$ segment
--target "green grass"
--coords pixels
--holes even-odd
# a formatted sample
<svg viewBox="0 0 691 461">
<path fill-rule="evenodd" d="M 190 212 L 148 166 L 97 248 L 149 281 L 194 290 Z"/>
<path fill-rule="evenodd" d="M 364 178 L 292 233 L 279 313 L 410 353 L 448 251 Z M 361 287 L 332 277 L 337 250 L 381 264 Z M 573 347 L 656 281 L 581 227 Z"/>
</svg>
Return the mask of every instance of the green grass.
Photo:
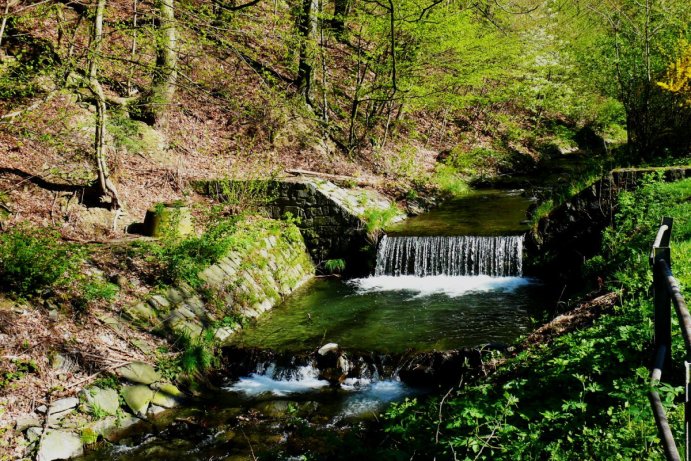
<svg viewBox="0 0 691 461">
<path fill-rule="evenodd" d="M 610 288 L 620 290 L 623 299 L 613 312 L 602 316 L 589 326 L 558 337 L 550 344 L 531 348 L 512 358 L 487 379 L 453 390 L 443 402 L 438 397 L 424 402 L 412 400 L 394 406 L 386 415 L 386 430 L 391 438 L 389 455 L 406 459 L 414 453 L 425 453 L 426 458 L 511 460 L 532 459 L 662 459 L 662 450 L 647 396 L 652 334 L 652 304 L 649 290 L 651 278 L 647 257 L 662 215 L 675 217 L 673 237 L 673 270 L 689 299 L 691 291 L 691 180 L 665 184 L 649 178 L 646 185 L 635 192 L 622 194 L 618 213 L 613 228 L 606 233 L 601 256 L 588 263 L 591 274 L 604 277 Z M 683 370 L 677 364 L 667 376 L 667 383 L 659 386 L 675 435 L 681 440 L 683 421 L 680 399 Z M 673 351 L 675 363 L 681 363 L 685 354 L 677 329 Z"/>
</svg>

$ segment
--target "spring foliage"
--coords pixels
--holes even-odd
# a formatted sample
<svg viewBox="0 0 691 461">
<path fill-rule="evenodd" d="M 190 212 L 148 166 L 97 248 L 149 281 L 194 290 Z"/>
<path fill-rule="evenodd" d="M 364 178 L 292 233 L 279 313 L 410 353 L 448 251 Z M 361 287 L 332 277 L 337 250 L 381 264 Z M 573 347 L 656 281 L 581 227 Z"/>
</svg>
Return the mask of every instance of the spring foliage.
<svg viewBox="0 0 691 461">
<path fill-rule="evenodd" d="M 681 52 L 679 57 L 670 64 L 664 77 L 657 85 L 670 92 L 681 95 L 685 100 L 687 104 L 691 104 L 691 45 L 686 40 L 682 40 L 678 46 Z"/>
</svg>

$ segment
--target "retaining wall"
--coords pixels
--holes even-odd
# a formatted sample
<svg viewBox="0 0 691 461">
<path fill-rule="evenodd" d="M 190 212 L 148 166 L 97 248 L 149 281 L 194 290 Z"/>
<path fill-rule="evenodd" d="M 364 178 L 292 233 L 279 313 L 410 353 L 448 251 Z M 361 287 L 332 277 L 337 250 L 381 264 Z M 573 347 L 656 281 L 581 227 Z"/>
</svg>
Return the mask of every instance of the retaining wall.
<svg viewBox="0 0 691 461">
<path fill-rule="evenodd" d="M 217 339 L 224 342 L 238 327 L 242 319 L 255 317 L 268 310 L 314 275 L 315 269 L 308 254 L 303 238 L 295 226 L 288 223 L 271 223 L 268 219 L 259 224 L 253 224 L 253 232 L 257 232 L 257 238 L 247 243 L 245 247 L 235 249 L 217 263 L 202 271 L 199 276 L 207 285 L 204 290 L 196 290 L 189 286 L 176 286 L 151 296 L 148 300 L 124 308 L 124 314 L 135 322 L 152 329 L 162 329 L 165 333 L 198 335 L 205 329 L 213 328 Z"/>
<path fill-rule="evenodd" d="M 617 210 L 617 201 L 619 193 L 624 190 L 634 190 L 644 176 L 653 173 L 661 174 L 666 181 L 673 181 L 691 177 L 691 167 L 670 167 L 666 168 L 637 168 L 612 170 L 608 175 L 585 189 L 555 209 L 540 220 L 535 231 L 525 240 L 529 259 L 535 262 L 533 266 L 540 266 L 540 271 L 554 279 L 560 279 L 561 283 L 572 283 L 579 278 L 581 267 L 585 260 L 600 252 L 603 229 L 610 225 Z"/>
<path fill-rule="evenodd" d="M 267 198 L 261 206 L 269 216 L 275 219 L 284 219 L 288 213 L 296 219 L 296 223 L 302 234 L 313 261 L 317 264 L 333 259 L 343 259 L 346 263 L 346 270 L 352 275 L 364 275 L 370 272 L 376 252 L 376 238 L 367 232 L 367 222 L 372 212 L 388 210 L 394 206 L 391 201 L 384 196 L 372 190 L 358 187 L 340 187 L 329 181 L 312 178 L 297 177 L 276 181 L 270 181 L 265 191 Z M 211 180 L 196 183 L 196 189 L 221 201 L 229 200 L 227 191 L 231 189 L 236 196 L 238 188 L 249 181 Z M 406 214 L 399 212 L 392 221 L 404 219 Z"/>
</svg>

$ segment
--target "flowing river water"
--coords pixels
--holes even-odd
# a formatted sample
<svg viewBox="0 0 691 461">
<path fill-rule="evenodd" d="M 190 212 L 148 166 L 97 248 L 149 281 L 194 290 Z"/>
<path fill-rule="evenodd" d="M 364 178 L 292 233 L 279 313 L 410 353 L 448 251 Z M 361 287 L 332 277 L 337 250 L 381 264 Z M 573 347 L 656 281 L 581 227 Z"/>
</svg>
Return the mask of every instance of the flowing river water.
<svg viewBox="0 0 691 461">
<path fill-rule="evenodd" d="M 389 403 L 432 391 L 410 371 L 417 355 L 428 359 L 439 351 L 458 351 L 481 347 L 503 348 L 530 331 L 545 305 L 548 296 L 540 281 L 522 275 L 524 219 L 530 201 L 517 192 L 481 191 L 450 203 L 392 229 L 379 245 L 376 271 L 369 277 L 351 280 L 315 279 L 237 335 L 226 352 L 227 362 L 235 364 L 215 379 L 218 388 L 183 410 L 169 411 L 115 444 L 102 445 L 83 459 L 157 460 L 314 459 L 351 459 L 336 450 L 351 437 L 365 444 L 361 436 L 370 418 L 375 418 Z M 335 361 L 326 367 L 319 361 L 332 354 Z"/>
</svg>

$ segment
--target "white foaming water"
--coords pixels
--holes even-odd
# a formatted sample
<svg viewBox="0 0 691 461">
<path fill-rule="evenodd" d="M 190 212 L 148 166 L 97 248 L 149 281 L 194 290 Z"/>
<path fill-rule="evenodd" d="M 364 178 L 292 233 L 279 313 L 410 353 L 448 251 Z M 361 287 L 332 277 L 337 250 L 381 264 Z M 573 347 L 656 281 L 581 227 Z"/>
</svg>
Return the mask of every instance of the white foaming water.
<svg viewBox="0 0 691 461">
<path fill-rule="evenodd" d="M 341 416 L 355 416 L 377 411 L 381 410 L 384 404 L 395 400 L 399 400 L 411 393 L 411 389 L 399 381 L 395 380 L 384 380 L 368 383 L 367 387 L 355 389 L 359 391 L 347 399 L 341 412 Z"/>
<path fill-rule="evenodd" d="M 273 366 L 264 371 L 268 374 L 254 373 L 247 377 L 241 379 L 236 383 L 223 389 L 253 396 L 270 393 L 275 396 L 284 396 L 296 393 L 304 393 L 321 389 L 330 385 L 327 381 L 318 379 L 318 370 L 311 366 L 302 366 L 289 377 L 275 377 L 273 373 Z M 345 417 L 361 415 L 381 410 L 384 404 L 401 398 L 411 393 L 411 389 L 404 384 L 397 380 L 380 380 L 365 378 L 348 378 L 342 384 L 340 388 L 352 394 L 345 400 L 340 416 Z"/>
<path fill-rule="evenodd" d="M 532 279 L 521 277 L 494 277 L 486 275 L 472 276 L 449 276 L 445 275 L 421 277 L 409 275 L 402 276 L 375 276 L 352 280 L 348 282 L 357 288 L 360 294 L 372 292 L 397 291 L 411 292 L 415 297 L 429 296 L 435 294 L 444 294 L 452 298 L 459 297 L 472 292 L 487 292 L 491 291 L 514 292 L 517 288 L 535 283 Z"/>
<path fill-rule="evenodd" d="M 318 370 L 311 366 L 304 366 L 299 368 L 295 374 L 287 378 L 277 378 L 271 373 L 264 374 L 254 373 L 247 377 L 242 378 L 237 382 L 223 389 L 243 393 L 247 395 L 258 395 L 268 393 L 278 396 L 284 396 L 289 394 L 307 392 L 325 387 L 329 385 L 328 381 L 318 379 Z"/>
<path fill-rule="evenodd" d="M 487 275 L 499 277 L 522 276 L 523 235 L 517 236 L 404 236 L 383 237 L 378 247 L 375 272 L 375 276 L 396 275 L 435 276 L 439 275 L 458 276 Z"/>
</svg>

